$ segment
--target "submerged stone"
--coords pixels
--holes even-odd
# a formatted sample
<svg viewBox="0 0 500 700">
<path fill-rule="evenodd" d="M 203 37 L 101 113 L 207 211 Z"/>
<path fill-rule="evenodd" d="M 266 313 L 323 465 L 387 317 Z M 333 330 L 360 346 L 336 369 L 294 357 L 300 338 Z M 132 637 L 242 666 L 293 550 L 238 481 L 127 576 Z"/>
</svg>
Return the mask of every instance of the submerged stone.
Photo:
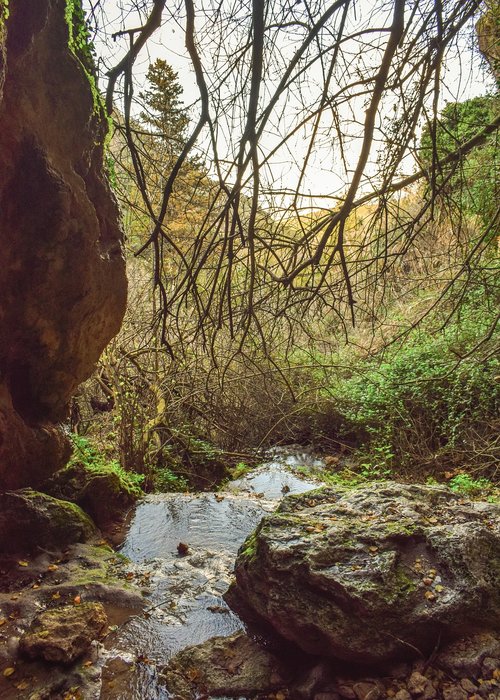
<svg viewBox="0 0 500 700">
<path fill-rule="evenodd" d="M 445 641 L 478 627 L 494 628 L 500 624 L 500 508 L 494 504 L 470 502 L 444 488 L 384 482 L 365 485 L 346 491 L 326 488 L 284 500 L 276 512 L 265 517 L 255 532 L 241 547 L 236 564 L 236 582 L 226 595 L 227 602 L 248 622 L 259 623 L 310 653 L 362 663 L 376 663 L 428 653 L 434 649 L 439 638 Z"/>
</svg>

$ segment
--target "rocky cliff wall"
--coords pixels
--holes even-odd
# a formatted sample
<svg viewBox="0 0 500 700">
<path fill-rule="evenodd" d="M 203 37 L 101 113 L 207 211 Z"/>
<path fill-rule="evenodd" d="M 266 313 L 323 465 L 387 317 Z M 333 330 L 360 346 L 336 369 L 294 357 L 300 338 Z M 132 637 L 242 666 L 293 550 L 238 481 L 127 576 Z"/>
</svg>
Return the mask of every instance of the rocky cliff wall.
<svg viewBox="0 0 500 700">
<path fill-rule="evenodd" d="M 126 303 L 126 278 L 117 207 L 103 172 L 103 145 L 107 125 L 83 64 L 68 46 L 71 37 L 65 0 L 9 0 L 8 15 L 0 28 L 0 489 L 35 486 L 63 464 L 69 453 L 66 437 L 58 425 L 66 417 L 68 402 L 79 383 L 89 376 L 104 346 L 119 329 Z"/>
</svg>

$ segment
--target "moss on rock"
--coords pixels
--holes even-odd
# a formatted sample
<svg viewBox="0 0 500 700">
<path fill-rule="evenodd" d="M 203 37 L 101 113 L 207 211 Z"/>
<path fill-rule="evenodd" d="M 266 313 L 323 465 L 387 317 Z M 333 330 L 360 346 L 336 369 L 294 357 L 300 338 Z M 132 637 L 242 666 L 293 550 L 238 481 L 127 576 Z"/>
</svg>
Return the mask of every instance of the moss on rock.
<svg viewBox="0 0 500 700">
<path fill-rule="evenodd" d="M 29 551 L 36 549 L 36 547 L 53 548 L 63 547 L 74 542 L 83 542 L 97 535 L 95 525 L 78 505 L 29 489 L 0 493 L 0 549 L 6 552 Z"/>
<path fill-rule="evenodd" d="M 123 517 L 129 507 L 139 499 L 143 493 L 139 486 L 125 475 L 110 467 L 90 467 L 82 462 L 75 461 L 64 469 L 56 473 L 44 486 L 46 491 L 56 497 L 75 502 L 91 515 L 99 527 L 105 528 L 112 522 Z"/>
</svg>

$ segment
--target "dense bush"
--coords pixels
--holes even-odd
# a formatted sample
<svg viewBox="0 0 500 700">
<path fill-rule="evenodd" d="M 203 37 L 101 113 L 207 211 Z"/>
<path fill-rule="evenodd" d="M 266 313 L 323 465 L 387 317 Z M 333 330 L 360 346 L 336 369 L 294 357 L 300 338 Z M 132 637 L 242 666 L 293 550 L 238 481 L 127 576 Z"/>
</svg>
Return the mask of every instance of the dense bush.
<svg viewBox="0 0 500 700">
<path fill-rule="evenodd" d="M 354 372 L 335 379 L 328 391 L 329 400 L 335 408 L 335 431 L 348 440 L 355 436 L 363 452 L 365 469 L 382 476 L 393 470 L 414 475 L 420 470 L 431 471 L 438 467 L 479 469 L 483 474 L 493 474 L 500 459 L 500 446 L 498 438 L 500 399 L 500 360 L 493 354 L 467 354 L 491 318 L 491 313 L 484 305 L 472 304 L 464 309 L 460 318 L 440 332 L 421 331 L 413 333 L 402 346 L 388 350 L 378 358 L 358 363 Z"/>
</svg>

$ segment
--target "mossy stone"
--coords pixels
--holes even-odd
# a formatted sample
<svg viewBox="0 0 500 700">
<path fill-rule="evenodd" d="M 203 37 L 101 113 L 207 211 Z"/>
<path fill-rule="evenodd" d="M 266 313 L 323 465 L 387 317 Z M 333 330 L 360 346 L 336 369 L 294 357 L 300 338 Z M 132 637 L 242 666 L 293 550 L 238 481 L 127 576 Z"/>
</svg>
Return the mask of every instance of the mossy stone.
<svg viewBox="0 0 500 700">
<path fill-rule="evenodd" d="M 52 549 L 64 547 L 75 542 L 87 541 L 98 534 L 95 525 L 85 512 L 78 505 L 29 489 L 0 493 L 0 549 L 5 552 L 32 551 L 39 547 Z"/>
</svg>

